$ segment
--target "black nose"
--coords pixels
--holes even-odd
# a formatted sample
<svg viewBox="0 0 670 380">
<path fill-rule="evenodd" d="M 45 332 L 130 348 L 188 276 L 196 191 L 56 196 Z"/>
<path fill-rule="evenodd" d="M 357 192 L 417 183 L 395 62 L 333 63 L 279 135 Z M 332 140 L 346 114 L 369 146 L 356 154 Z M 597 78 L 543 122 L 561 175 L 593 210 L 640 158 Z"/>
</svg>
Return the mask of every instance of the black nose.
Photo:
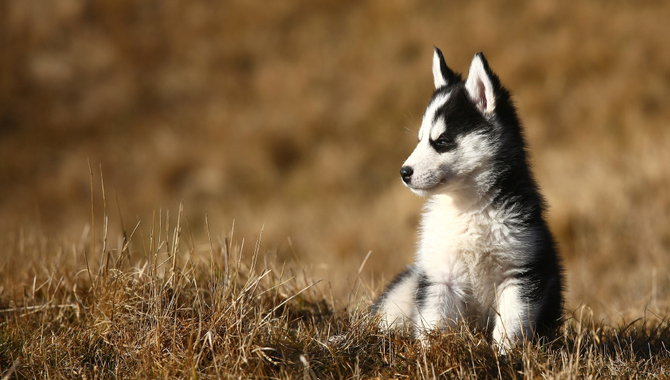
<svg viewBox="0 0 670 380">
<path fill-rule="evenodd" d="M 405 184 L 410 184 L 413 171 L 412 167 L 408 166 L 403 166 L 400 171 L 400 174 L 402 179 Z"/>
</svg>

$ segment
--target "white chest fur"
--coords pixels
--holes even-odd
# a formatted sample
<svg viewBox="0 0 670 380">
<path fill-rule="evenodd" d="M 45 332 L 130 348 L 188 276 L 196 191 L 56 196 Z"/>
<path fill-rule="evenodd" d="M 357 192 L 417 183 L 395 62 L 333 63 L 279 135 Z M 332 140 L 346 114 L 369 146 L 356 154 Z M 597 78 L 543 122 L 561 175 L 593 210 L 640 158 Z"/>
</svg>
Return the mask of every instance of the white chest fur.
<svg viewBox="0 0 670 380">
<path fill-rule="evenodd" d="M 443 284 L 452 291 L 463 296 L 466 303 L 485 308 L 495 302 L 496 288 L 512 275 L 515 269 L 527 261 L 531 254 L 530 243 L 532 232 L 519 227 L 519 213 L 512 207 L 494 207 L 488 199 L 483 199 L 476 204 L 461 209 L 448 195 L 436 195 L 429 200 L 424 211 L 421 228 L 419 248 L 417 252 L 417 264 L 426 274 L 431 283 Z"/>
</svg>

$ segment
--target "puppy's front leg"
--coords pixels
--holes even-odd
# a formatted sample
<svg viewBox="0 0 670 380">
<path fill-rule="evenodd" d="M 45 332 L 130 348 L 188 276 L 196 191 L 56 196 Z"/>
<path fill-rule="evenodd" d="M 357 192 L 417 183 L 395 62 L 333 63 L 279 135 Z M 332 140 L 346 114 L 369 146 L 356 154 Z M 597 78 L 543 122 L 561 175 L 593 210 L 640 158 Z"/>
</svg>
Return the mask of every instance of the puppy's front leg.
<svg viewBox="0 0 670 380">
<path fill-rule="evenodd" d="M 417 312 L 414 319 L 415 331 L 415 336 L 419 339 L 425 339 L 427 333 L 436 328 L 453 327 L 460 319 L 465 317 L 467 310 L 467 297 L 469 292 L 467 287 L 450 283 L 432 281 L 424 274 L 419 280 L 417 288 L 416 297 Z"/>
<path fill-rule="evenodd" d="M 532 337 L 534 330 L 533 322 L 534 318 L 533 314 L 534 310 L 528 302 L 524 302 L 521 294 L 519 285 L 511 280 L 506 283 L 501 284 L 497 292 L 497 315 L 492 337 L 495 345 L 502 351 L 506 351 L 514 347 L 517 342 Z"/>
</svg>

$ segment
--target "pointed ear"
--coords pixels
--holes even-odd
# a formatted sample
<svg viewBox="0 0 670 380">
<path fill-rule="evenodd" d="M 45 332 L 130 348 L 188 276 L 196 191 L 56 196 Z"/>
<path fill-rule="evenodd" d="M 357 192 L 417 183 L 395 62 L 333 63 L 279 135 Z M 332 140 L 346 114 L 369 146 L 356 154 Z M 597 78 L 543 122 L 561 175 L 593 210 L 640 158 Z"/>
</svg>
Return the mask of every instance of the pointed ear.
<svg viewBox="0 0 670 380">
<path fill-rule="evenodd" d="M 452 70 L 448 68 L 446 64 L 443 56 L 441 51 L 436 47 L 434 47 L 433 65 L 432 68 L 434 79 L 435 88 L 438 89 L 441 87 L 451 84 L 460 79 Z"/>
<path fill-rule="evenodd" d="M 465 87 L 470 97 L 480 111 L 487 116 L 492 114 L 495 109 L 495 95 L 498 85 L 498 79 L 490 69 L 486 60 L 481 52 L 476 54 L 472 61 L 469 73 L 465 83 Z"/>
</svg>

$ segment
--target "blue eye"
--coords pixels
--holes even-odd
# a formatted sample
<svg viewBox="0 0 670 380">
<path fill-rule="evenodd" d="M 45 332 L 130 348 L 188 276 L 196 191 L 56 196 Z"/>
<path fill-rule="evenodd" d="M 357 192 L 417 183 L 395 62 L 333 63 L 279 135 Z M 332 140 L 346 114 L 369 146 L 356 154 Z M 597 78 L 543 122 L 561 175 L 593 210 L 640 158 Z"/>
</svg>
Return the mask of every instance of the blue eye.
<svg viewBox="0 0 670 380">
<path fill-rule="evenodd" d="M 451 150 L 455 148 L 456 147 L 456 143 L 445 135 L 441 135 L 437 140 L 431 141 L 431 144 L 436 151 L 440 153 L 443 153 Z"/>
<path fill-rule="evenodd" d="M 441 137 L 442 138 L 440 138 L 434 142 L 434 144 L 440 146 L 444 146 L 448 145 L 448 141 L 446 139 Z"/>
</svg>

